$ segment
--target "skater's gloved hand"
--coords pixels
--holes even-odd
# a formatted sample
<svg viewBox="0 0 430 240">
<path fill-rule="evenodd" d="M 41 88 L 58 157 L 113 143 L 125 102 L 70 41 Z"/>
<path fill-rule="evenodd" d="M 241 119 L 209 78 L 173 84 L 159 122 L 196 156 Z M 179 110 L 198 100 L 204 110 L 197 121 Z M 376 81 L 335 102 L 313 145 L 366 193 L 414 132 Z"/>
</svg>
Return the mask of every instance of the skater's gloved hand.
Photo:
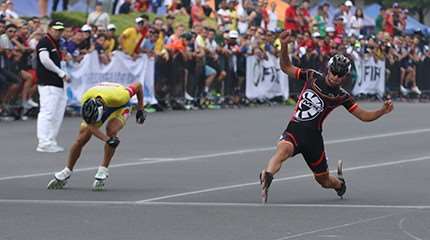
<svg viewBox="0 0 430 240">
<path fill-rule="evenodd" d="M 120 141 L 118 137 L 114 136 L 115 137 L 108 138 L 110 139 L 105 142 L 110 146 L 110 147 L 115 148 L 120 144 Z"/>
<path fill-rule="evenodd" d="M 147 113 L 143 110 L 137 110 L 136 115 L 136 122 L 139 124 L 143 124 L 146 119 Z"/>
</svg>

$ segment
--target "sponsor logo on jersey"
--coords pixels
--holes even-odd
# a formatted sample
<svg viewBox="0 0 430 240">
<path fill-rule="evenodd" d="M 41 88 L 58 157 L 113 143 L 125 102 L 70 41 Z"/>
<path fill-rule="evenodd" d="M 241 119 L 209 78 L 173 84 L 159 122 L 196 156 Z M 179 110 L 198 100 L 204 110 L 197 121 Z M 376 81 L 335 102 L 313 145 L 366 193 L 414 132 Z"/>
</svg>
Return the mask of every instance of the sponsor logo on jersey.
<svg viewBox="0 0 430 240">
<path fill-rule="evenodd" d="M 322 100 L 316 93 L 309 89 L 307 89 L 302 95 L 302 97 L 299 102 L 297 106 L 297 110 L 295 114 L 295 118 L 300 121 L 309 121 L 315 119 L 324 109 L 324 103 Z"/>
</svg>

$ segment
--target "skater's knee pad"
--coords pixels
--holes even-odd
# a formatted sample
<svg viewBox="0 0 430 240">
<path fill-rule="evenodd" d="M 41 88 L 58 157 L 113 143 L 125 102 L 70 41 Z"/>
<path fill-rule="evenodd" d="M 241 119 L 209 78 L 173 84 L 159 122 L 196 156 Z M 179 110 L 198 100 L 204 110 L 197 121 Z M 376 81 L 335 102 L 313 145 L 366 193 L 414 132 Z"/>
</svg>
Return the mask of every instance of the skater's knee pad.
<svg viewBox="0 0 430 240">
<path fill-rule="evenodd" d="M 120 142 L 119 138 L 114 136 L 115 137 L 111 137 L 106 143 L 111 147 L 115 149 L 120 143 Z"/>
</svg>

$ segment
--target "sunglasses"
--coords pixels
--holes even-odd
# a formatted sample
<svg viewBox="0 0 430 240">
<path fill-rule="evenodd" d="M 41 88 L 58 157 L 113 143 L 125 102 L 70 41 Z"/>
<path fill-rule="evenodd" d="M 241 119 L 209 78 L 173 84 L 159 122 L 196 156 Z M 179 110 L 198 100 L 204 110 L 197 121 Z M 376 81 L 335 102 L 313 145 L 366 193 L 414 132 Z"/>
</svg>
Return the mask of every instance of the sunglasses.
<svg viewBox="0 0 430 240">
<path fill-rule="evenodd" d="M 7 32 L 12 33 L 16 33 L 16 30 L 7 30 Z"/>
<path fill-rule="evenodd" d="M 343 73 L 342 71 L 342 73 L 334 72 L 330 70 L 330 73 L 335 76 L 339 77 L 343 77 L 347 75 L 347 73 Z"/>
</svg>

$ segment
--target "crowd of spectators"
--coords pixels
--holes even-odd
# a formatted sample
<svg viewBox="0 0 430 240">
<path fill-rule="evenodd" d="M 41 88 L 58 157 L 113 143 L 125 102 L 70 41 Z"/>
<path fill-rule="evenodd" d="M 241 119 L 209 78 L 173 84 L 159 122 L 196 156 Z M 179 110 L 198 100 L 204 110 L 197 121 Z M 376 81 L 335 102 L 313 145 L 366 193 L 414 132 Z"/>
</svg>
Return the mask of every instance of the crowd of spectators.
<svg viewBox="0 0 430 240">
<path fill-rule="evenodd" d="M 158 110 L 171 109 L 217 108 L 223 105 L 237 105 L 246 103 L 245 92 L 246 56 L 253 55 L 262 60 L 267 59 L 268 53 L 278 57 L 280 50 L 279 33 L 284 30 L 290 31 L 294 40 L 290 47 L 291 56 L 295 65 L 305 68 L 313 68 L 324 72 L 327 60 L 335 53 L 343 53 L 355 61 L 364 58 L 373 58 L 386 62 L 386 77 L 388 92 L 397 92 L 401 95 L 422 94 L 420 83 L 426 81 L 420 81 L 430 63 L 430 51 L 427 38 L 419 31 L 405 36 L 407 10 L 403 9 L 396 3 L 389 8 L 382 8 L 372 27 L 366 24 L 362 9 L 354 6 L 353 2 L 347 1 L 340 5 L 333 17 L 329 15 L 329 4 L 320 5 L 315 16 L 310 15 L 309 1 L 305 0 L 298 4 L 296 0 L 290 0 L 284 16 L 276 16 L 276 2 L 245 0 L 215 0 L 215 10 L 202 0 L 145 0 L 139 0 L 114 1 L 114 8 L 121 13 L 136 11 L 143 13 L 122 32 L 117 32 L 117 27 L 110 22 L 110 18 L 102 3 L 97 3 L 94 11 L 89 14 L 85 26 L 69 26 L 65 28 L 60 48 L 63 52 L 64 61 L 80 62 L 87 53 L 97 50 L 102 64 L 109 64 L 114 50 L 120 50 L 136 59 L 143 54 L 155 60 L 155 94 L 160 104 L 152 107 Z M 34 96 L 37 77 L 34 72 L 35 46 L 46 30 L 38 17 L 22 20 L 13 10 L 13 3 L 9 0 L 0 5 L 0 110 L 3 120 L 12 114 L 9 106 L 21 105 L 23 110 L 38 106 Z M 151 21 L 146 12 L 155 12 L 163 5 L 167 8 L 166 16 L 157 16 Z M 290 91 L 293 98 L 301 89 L 300 82 L 290 81 Z M 177 23 L 176 18 L 180 15 L 188 15 L 190 20 L 185 24 Z M 351 77 L 346 86 L 350 91 L 356 78 L 354 66 Z M 209 18 L 216 18 L 216 25 L 207 23 Z"/>
</svg>

